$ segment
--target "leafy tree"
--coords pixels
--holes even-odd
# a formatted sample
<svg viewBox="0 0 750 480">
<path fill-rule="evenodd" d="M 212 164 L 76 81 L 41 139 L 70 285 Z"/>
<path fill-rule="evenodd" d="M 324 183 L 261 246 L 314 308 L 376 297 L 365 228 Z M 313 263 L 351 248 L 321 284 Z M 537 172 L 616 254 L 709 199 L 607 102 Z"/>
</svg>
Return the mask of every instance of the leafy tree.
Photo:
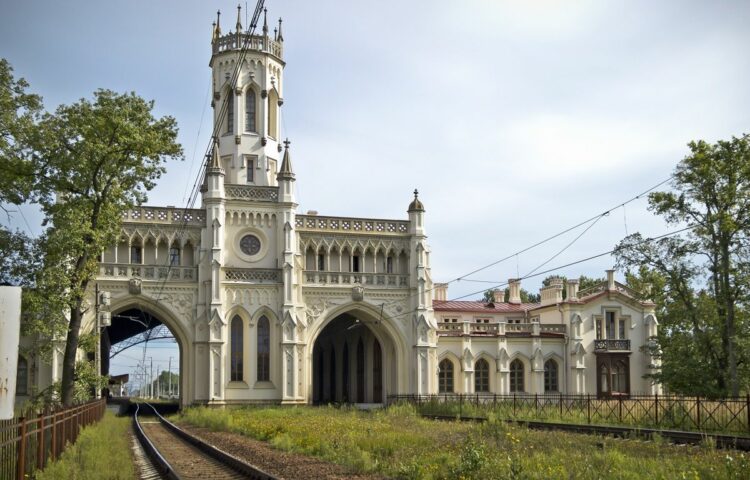
<svg viewBox="0 0 750 480">
<path fill-rule="evenodd" d="M 8 61 L 0 57 L 0 181 L 0 209 L 3 203 L 19 204 L 24 202 L 33 184 L 34 178 L 31 164 L 28 160 L 33 153 L 32 145 L 38 132 L 36 125 L 41 113 L 42 104 L 41 99 L 38 95 L 27 93 L 28 83 L 22 78 L 15 80 L 13 74 L 13 70 Z"/>
<path fill-rule="evenodd" d="M 496 301 L 495 294 L 495 290 L 493 289 L 489 289 L 484 292 L 482 301 L 485 303 L 493 303 Z"/>
<path fill-rule="evenodd" d="M 146 195 L 164 171 L 164 162 L 170 158 L 182 158 L 182 148 L 177 142 L 177 125 L 173 117 L 155 118 L 152 113 L 154 103 L 143 100 L 134 93 L 120 94 L 107 90 L 96 90 L 93 100 L 82 99 L 71 105 L 60 106 L 55 112 L 38 115 L 38 97 L 24 93 L 25 82 L 13 80 L 6 61 L 0 64 L 0 99 L 11 106 L 16 105 L 15 115 L 3 108 L 1 125 L 4 142 L 0 144 L 0 162 L 13 167 L 0 169 L 0 199 L 15 203 L 30 201 L 39 205 L 46 216 L 47 229 L 37 245 L 42 261 L 33 278 L 33 288 L 24 303 L 27 320 L 24 331 L 39 333 L 47 338 L 65 337 L 60 401 L 68 406 L 77 394 L 74 380 L 87 372 L 76 372 L 76 358 L 83 315 L 90 307 L 84 299 L 96 272 L 97 258 L 105 248 L 115 242 L 120 232 L 122 212 L 146 201 Z M 17 188 L 7 185 L 19 179 Z"/>
<path fill-rule="evenodd" d="M 750 160 L 750 137 L 743 136 L 714 144 L 698 141 L 689 143 L 691 153 L 678 164 L 673 176 L 673 191 L 650 193 L 649 208 L 664 219 L 669 225 L 690 227 L 687 233 L 646 242 L 639 233 L 627 237 L 618 245 L 616 253 L 618 265 L 631 272 L 631 278 L 647 276 L 653 281 L 655 276 L 663 283 L 662 292 L 657 292 L 663 304 L 661 332 L 656 342 L 663 353 L 660 378 L 667 386 L 677 392 L 737 395 L 750 384 L 750 350 L 747 340 L 750 329 L 746 305 L 750 291 Z"/>
</svg>

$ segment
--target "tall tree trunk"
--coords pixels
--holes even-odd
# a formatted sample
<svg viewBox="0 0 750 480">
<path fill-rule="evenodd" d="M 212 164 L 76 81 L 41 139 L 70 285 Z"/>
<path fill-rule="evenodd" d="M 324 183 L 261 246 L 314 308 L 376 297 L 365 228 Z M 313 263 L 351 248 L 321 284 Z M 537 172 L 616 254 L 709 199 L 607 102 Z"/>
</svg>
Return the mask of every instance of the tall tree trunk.
<svg viewBox="0 0 750 480">
<path fill-rule="evenodd" d="M 735 334 L 735 306 L 732 292 L 730 276 L 730 256 L 728 242 L 722 242 L 722 260 L 721 269 L 723 288 L 722 297 L 720 300 L 724 302 L 725 317 L 724 326 L 722 333 L 722 345 L 724 349 L 727 360 L 727 365 L 729 372 L 729 380 L 730 392 L 732 396 L 739 396 L 739 384 L 736 354 L 734 346 Z"/>
<path fill-rule="evenodd" d="M 61 391 L 61 400 L 63 405 L 68 406 L 73 403 L 73 395 L 75 376 L 75 371 L 76 357 L 79 341 L 80 329 L 82 318 L 81 303 L 77 302 L 76 306 L 70 308 L 70 322 L 66 338 L 66 342 L 63 360 Z"/>
</svg>

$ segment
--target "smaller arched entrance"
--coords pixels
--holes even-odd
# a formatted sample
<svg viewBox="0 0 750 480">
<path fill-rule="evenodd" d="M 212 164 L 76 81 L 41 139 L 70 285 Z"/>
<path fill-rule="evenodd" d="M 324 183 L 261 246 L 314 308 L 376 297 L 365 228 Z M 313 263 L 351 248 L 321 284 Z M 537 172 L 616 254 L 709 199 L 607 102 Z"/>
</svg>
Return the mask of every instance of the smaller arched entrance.
<svg viewBox="0 0 750 480">
<path fill-rule="evenodd" d="M 190 349 L 191 343 L 179 320 L 165 307 L 142 299 L 138 302 L 126 301 L 112 304 L 112 322 L 110 326 L 102 329 L 102 374 L 109 374 L 111 353 L 115 354 L 115 359 L 124 352 L 129 352 L 130 363 L 137 363 L 132 368 L 131 381 L 135 379 L 142 389 L 146 383 L 159 383 L 158 393 L 163 397 L 171 396 L 179 401 L 180 405 L 189 405 L 192 401 L 191 358 Z M 149 353 L 144 359 L 139 349 L 144 343 L 141 339 L 148 331 L 163 332 L 152 338 L 157 341 L 163 333 L 170 333 L 177 345 L 177 358 L 173 358 L 173 363 L 161 362 L 154 366 L 153 376 L 150 370 L 146 374 L 144 362 L 154 354 Z M 171 384 L 167 381 L 175 377 L 175 385 Z M 152 390 L 149 395 L 155 395 Z M 162 388 L 162 385 L 171 387 Z M 122 348 L 125 343 L 126 350 Z"/>
<path fill-rule="evenodd" d="M 392 336 L 380 321 L 360 312 L 351 311 L 335 316 L 325 325 L 317 336 L 313 345 L 311 362 L 312 384 L 310 399 L 313 403 L 383 403 L 389 393 L 396 393 L 398 389 L 398 347 Z"/>
</svg>

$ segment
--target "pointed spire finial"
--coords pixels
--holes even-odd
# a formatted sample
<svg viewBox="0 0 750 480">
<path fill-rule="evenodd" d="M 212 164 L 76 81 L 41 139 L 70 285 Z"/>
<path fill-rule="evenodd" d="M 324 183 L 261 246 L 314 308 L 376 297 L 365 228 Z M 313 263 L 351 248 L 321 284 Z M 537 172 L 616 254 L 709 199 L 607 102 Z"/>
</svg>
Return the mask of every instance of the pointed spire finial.
<svg viewBox="0 0 750 480">
<path fill-rule="evenodd" d="M 278 39 L 278 35 L 277 31 L 278 32 L 277 28 L 274 28 L 274 40 L 277 41 Z"/>
<path fill-rule="evenodd" d="M 215 24 L 215 32 L 214 34 L 216 38 L 217 38 L 221 36 L 220 17 L 220 10 L 217 10 L 217 18 Z"/>
<path fill-rule="evenodd" d="M 421 212 L 425 211 L 424 205 L 422 203 L 418 198 L 418 191 L 415 187 L 414 194 L 414 199 L 410 204 L 408 210 L 408 212 Z"/>
<path fill-rule="evenodd" d="M 239 33 L 242 31 L 241 16 L 241 6 L 242 5 L 238 4 L 237 9 L 237 15 L 236 32 Z"/>
<path fill-rule="evenodd" d="M 282 25 L 282 18 L 279 18 L 278 29 L 278 36 L 277 41 L 282 42 L 283 42 Z"/>
<path fill-rule="evenodd" d="M 292 168 L 289 150 L 289 146 L 291 142 L 287 139 L 283 142 L 285 147 L 281 166 L 278 174 L 276 179 L 294 179 L 294 174 Z"/>
<path fill-rule="evenodd" d="M 264 8 L 264 15 L 263 28 L 263 32 L 264 36 L 267 36 L 268 34 L 267 15 L 267 10 L 268 9 Z"/>
<path fill-rule="evenodd" d="M 213 137 L 213 144 L 211 162 L 211 168 L 221 168 L 221 165 L 219 157 L 219 146 L 217 137 Z"/>
</svg>

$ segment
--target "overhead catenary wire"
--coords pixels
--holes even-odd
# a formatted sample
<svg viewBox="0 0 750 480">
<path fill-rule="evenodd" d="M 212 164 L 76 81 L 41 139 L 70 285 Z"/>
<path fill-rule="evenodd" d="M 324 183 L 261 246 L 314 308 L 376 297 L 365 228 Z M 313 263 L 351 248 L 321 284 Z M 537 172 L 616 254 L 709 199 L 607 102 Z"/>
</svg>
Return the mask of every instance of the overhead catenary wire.
<svg viewBox="0 0 750 480">
<path fill-rule="evenodd" d="M 544 275 L 558 271 L 562 269 L 586 262 L 615 253 L 617 248 L 608 251 L 589 256 L 566 264 L 557 266 L 543 271 L 534 273 L 518 278 L 519 281 Z M 670 237 L 697 227 L 690 226 L 681 229 L 653 237 L 647 238 L 633 245 L 638 245 L 669 237 Z M 483 289 L 446 300 L 446 302 L 450 302 L 457 301 L 483 293 L 487 290 Z M 415 313 L 419 310 L 417 309 L 410 309 L 412 310 L 388 317 L 390 319 L 395 319 Z M 489 289 L 498 289 L 509 285 L 509 282 L 504 282 L 496 283 Z"/>
<path fill-rule="evenodd" d="M 441 286 L 446 286 L 459 281 L 465 281 L 481 283 L 496 283 L 493 281 L 477 280 L 466 278 L 470 276 L 502 263 L 515 257 L 516 261 L 517 276 L 518 274 L 518 256 L 583 226 L 594 222 L 594 224 L 604 217 L 609 215 L 613 211 L 637 200 L 659 187 L 670 181 L 673 177 L 669 176 L 656 184 L 628 199 L 602 212 L 528 246 L 506 256 L 445 282 L 436 283 L 430 288 L 425 291 L 430 292 Z M 413 293 L 409 295 L 386 303 L 384 305 L 389 305 L 398 303 L 404 300 L 415 296 L 419 293 Z M 549 260 L 536 268 L 539 268 L 555 258 L 572 244 L 571 243 Z M 573 243 L 591 228 L 592 224 L 580 235 L 573 242 Z"/>
<path fill-rule="evenodd" d="M 184 207 L 181 217 L 181 222 L 175 238 L 181 238 L 188 221 L 188 210 L 192 209 L 199 195 L 207 169 L 210 156 L 220 129 L 222 124 L 222 120 L 227 112 L 229 101 L 233 101 L 232 95 L 226 95 L 220 106 L 219 113 L 214 118 L 219 120 L 214 122 L 211 137 L 205 152 L 203 161 L 201 167 L 192 187 L 190 196 Z M 245 57 L 250 48 L 252 38 L 255 32 L 260 15 L 263 10 L 264 0 L 258 0 L 251 22 L 244 34 L 239 58 L 234 68 L 231 77 L 226 81 L 233 91 L 240 74 Z M 154 301 L 158 304 L 174 263 L 170 260 L 166 273 Z"/>
</svg>

